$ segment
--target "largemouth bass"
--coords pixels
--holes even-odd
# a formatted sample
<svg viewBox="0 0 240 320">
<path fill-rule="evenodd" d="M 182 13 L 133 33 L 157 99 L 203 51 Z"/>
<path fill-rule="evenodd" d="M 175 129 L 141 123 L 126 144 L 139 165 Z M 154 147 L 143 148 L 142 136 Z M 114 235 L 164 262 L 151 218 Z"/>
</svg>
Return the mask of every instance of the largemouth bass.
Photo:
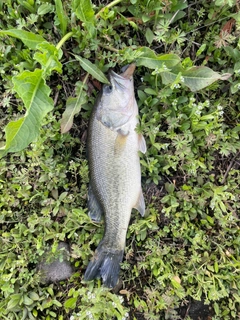
<svg viewBox="0 0 240 320">
<path fill-rule="evenodd" d="M 127 231 L 131 214 L 132 208 L 136 208 L 143 217 L 145 210 L 145 205 L 141 185 L 141 175 L 139 155 L 139 151 L 146 153 L 146 144 L 143 136 L 135 131 L 138 120 L 138 108 L 134 94 L 133 73 L 135 69 L 135 64 L 131 64 L 119 75 L 112 71 L 109 72 L 110 85 L 104 85 L 101 93 L 97 100 L 92 112 L 89 125 L 88 136 L 88 155 L 90 175 L 90 180 L 88 194 L 88 201 L 89 215 L 93 221 L 100 221 L 103 215 L 105 216 L 105 230 L 103 238 L 96 250 L 94 256 L 88 265 L 85 274 L 85 280 L 90 280 L 101 277 L 105 286 L 110 288 L 116 285 L 124 252 Z"/>
</svg>

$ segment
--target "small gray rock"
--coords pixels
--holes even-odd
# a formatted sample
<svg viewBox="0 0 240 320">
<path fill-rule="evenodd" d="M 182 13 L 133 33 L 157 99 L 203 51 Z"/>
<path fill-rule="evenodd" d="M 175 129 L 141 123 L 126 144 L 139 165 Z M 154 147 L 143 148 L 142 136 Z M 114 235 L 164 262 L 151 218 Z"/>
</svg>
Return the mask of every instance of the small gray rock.
<svg viewBox="0 0 240 320">
<path fill-rule="evenodd" d="M 68 244 L 64 242 L 60 242 L 57 249 L 56 254 L 57 252 L 57 258 L 55 253 L 53 257 L 53 255 L 50 249 L 46 250 L 44 254 L 43 255 L 41 262 L 37 265 L 37 269 L 40 273 L 41 277 L 41 282 L 45 283 L 61 281 L 66 279 L 70 277 L 74 272 L 74 270 L 72 266 L 69 261 L 70 249 L 70 248 Z"/>
</svg>

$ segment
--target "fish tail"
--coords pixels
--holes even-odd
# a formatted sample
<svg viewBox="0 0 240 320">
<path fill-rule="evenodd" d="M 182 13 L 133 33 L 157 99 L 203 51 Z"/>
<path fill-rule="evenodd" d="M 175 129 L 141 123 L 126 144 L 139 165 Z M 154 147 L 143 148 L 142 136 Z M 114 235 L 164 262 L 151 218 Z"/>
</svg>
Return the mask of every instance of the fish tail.
<svg viewBox="0 0 240 320">
<path fill-rule="evenodd" d="M 88 265 L 84 276 L 84 280 L 88 281 L 92 280 L 96 278 L 102 278 L 103 282 L 103 285 L 109 288 L 113 288 L 117 284 L 120 268 L 120 263 L 122 262 L 124 250 L 110 250 L 106 248 L 103 244 L 100 244 L 96 250 L 94 256 Z"/>
</svg>

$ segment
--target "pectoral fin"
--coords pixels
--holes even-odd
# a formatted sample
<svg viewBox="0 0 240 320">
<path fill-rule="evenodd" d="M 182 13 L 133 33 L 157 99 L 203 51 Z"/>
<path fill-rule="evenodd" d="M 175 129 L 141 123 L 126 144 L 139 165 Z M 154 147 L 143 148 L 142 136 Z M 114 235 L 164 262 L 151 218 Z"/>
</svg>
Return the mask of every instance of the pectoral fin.
<svg viewBox="0 0 240 320">
<path fill-rule="evenodd" d="M 116 138 L 114 148 L 114 152 L 115 154 L 119 154 L 124 150 L 126 143 L 129 132 L 130 131 L 119 131 L 122 129 L 119 129 L 118 132 L 118 134 Z"/>
<path fill-rule="evenodd" d="M 144 138 L 142 134 L 139 134 L 138 137 L 139 151 L 140 151 L 144 154 L 145 154 L 147 149 L 146 147 L 146 143 Z"/>
<path fill-rule="evenodd" d="M 102 218 L 103 214 L 103 211 L 101 206 L 94 193 L 90 182 L 88 190 L 88 214 L 91 219 L 96 222 L 100 222 Z"/>
<path fill-rule="evenodd" d="M 145 203 L 142 191 L 141 189 L 139 196 L 139 198 L 137 204 L 133 207 L 138 210 L 142 217 L 143 215 L 144 217 L 145 211 Z"/>
</svg>

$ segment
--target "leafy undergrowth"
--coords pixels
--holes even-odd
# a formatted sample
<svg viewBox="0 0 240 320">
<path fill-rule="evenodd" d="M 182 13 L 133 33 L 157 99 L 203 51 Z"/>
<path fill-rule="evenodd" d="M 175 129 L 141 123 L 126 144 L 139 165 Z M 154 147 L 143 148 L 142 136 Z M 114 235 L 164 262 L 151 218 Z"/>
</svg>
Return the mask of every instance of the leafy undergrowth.
<svg viewBox="0 0 240 320">
<path fill-rule="evenodd" d="M 206 319 L 237 319 L 239 315 L 240 277 L 239 230 L 240 188 L 239 96 L 240 80 L 240 19 L 238 2 L 219 0 L 199 4 L 174 0 L 161 2 L 140 0 L 107 2 L 99 6 L 99 2 L 79 1 L 10 1 L 0 4 L 1 64 L 0 68 L 2 96 L 0 114 L 2 157 L 0 161 L 0 219 L 1 225 L 0 276 L 0 318 L 9 320 L 22 319 L 138 319 L 195 319 L 189 307 L 189 301 L 201 300 L 210 306 Z M 107 81 L 103 74 L 112 66 L 118 71 L 120 66 L 136 60 L 135 86 L 141 121 L 138 129 L 146 138 L 148 150 L 141 158 L 143 187 L 147 206 L 146 217 L 142 218 L 134 212 L 128 232 L 126 249 L 118 287 L 111 291 L 101 287 L 100 281 L 84 283 L 83 275 L 89 260 L 103 233 L 103 224 L 93 224 L 88 217 L 86 206 L 88 171 L 86 156 L 86 133 L 90 111 L 102 82 Z M 41 284 L 36 266 L 48 246 L 54 253 L 60 240 L 71 244 L 71 260 L 76 272 L 69 280 L 54 284 Z"/>
</svg>

